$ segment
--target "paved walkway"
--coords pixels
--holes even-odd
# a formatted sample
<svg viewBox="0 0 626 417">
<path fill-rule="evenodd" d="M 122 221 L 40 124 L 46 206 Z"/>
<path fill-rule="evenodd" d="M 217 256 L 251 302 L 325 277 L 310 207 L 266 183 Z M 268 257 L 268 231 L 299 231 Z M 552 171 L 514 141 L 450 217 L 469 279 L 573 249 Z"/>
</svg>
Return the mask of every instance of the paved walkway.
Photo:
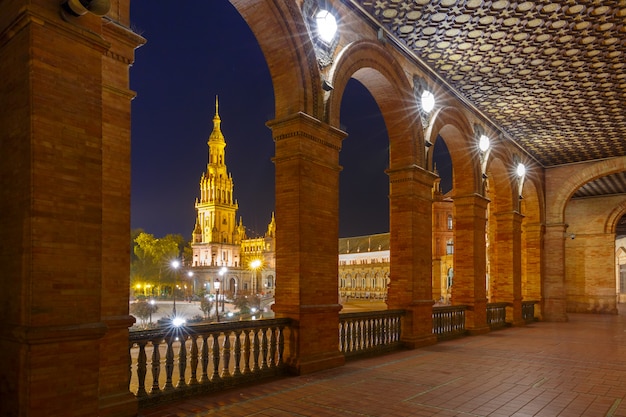
<svg viewBox="0 0 626 417">
<path fill-rule="evenodd" d="M 140 415 L 144 417 L 254 416 L 275 417 L 327 416 L 356 417 L 490 416 L 566 416 L 626 416 L 626 316 L 570 314 L 568 323 L 536 323 L 523 327 L 500 330 L 485 335 L 462 338 L 411 351 L 404 351 L 380 357 L 349 362 L 343 367 L 298 377 L 289 377 L 261 384 L 188 400 L 178 403 L 141 410 Z"/>
</svg>

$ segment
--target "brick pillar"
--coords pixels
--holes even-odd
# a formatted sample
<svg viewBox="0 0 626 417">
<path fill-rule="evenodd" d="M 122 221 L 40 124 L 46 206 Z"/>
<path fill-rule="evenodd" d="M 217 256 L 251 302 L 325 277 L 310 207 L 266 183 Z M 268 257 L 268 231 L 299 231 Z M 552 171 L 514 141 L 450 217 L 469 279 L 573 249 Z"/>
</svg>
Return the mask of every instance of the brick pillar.
<svg viewBox="0 0 626 417">
<path fill-rule="evenodd" d="M 494 213 L 496 232 L 495 241 L 490 242 L 498 253 L 496 265 L 492 264 L 491 285 L 492 302 L 508 302 L 513 308 L 507 308 L 507 321 L 515 326 L 526 324 L 522 317 L 522 291 L 521 278 L 522 274 L 521 231 L 522 215 L 517 212 Z"/>
<path fill-rule="evenodd" d="M 569 320 L 566 313 L 566 300 L 564 276 L 565 278 L 564 246 L 565 232 L 568 225 L 561 223 L 547 224 L 545 228 L 544 243 L 544 261 L 545 273 L 543 283 L 543 294 L 544 296 L 542 305 L 543 317 L 544 321 L 552 321 L 561 322 Z"/>
<path fill-rule="evenodd" d="M 615 274 L 615 235 L 611 233 L 577 233 L 574 240 L 566 236 L 565 251 L 567 260 L 565 268 L 566 284 L 567 311 L 579 313 L 612 314 L 617 314 L 617 292 Z"/>
<path fill-rule="evenodd" d="M 524 252 L 522 268 L 522 296 L 523 300 L 536 301 L 540 302 L 534 305 L 535 317 L 542 317 L 541 303 L 542 297 L 542 285 L 541 281 L 542 275 L 542 262 L 541 262 L 543 247 L 544 224 L 538 223 L 527 224 L 524 221 L 523 226 L 523 241 Z"/>
<path fill-rule="evenodd" d="M 303 113 L 298 113 L 283 119 L 268 123 L 273 132 L 276 148 L 275 162 L 276 174 L 276 272 L 277 278 L 274 311 L 277 317 L 290 317 L 295 321 L 294 332 L 287 342 L 286 361 L 294 373 L 303 374 L 343 365 L 345 359 L 339 350 L 338 325 L 341 306 L 338 302 L 338 278 L 339 174 L 339 153 L 344 133 Z"/>
<path fill-rule="evenodd" d="M 111 68 L 103 57 L 115 48 L 116 39 L 106 39 L 102 28 L 104 19 L 88 14 L 80 18 L 62 15 L 59 2 L 18 0 L 0 3 L 0 100 L 3 110 L 0 114 L 0 211 L 0 239 L 6 243 L 0 251 L 0 273 L 3 277 L 0 292 L 0 353 L 0 415 L 15 416 L 127 416 L 136 415 L 137 404 L 128 392 L 128 286 L 129 123 L 130 97 L 127 91 L 128 61 Z M 113 5 L 118 12 L 121 5 L 114 1 Z"/>
<path fill-rule="evenodd" d="M 131 100 L 136 96 L 129 88 L 129 65 L 133 62 L 135 48 L 146 41 L 127 29 L 129 2 L 123 1 L 113 5 L 110 17 L 119 19 L 121 24 L 110 23 L 103 25 L 103 35 L 111 45 L 103 58 L 102 85 L 103 116 L 102 125 L 102 180 L 103 184 L 102 211 L 103 238 L 102 243 L 102 269 L 101 320 L 107 325 L 107 332 L 100 342 L 99 407 L 99 416 L 131 416 L 137 413 L 137 401 L 128 389 L 130 374 L 127 354 L 128 348 L 129 327 L 135 322 L 129 313 L 130 242 L 128 237 L 130 232 L 130 127 Z"/>
<path fill-rule="evenodd" d="M 389 170 L 390 186 L 390 282 L 387 305 L 391 309 L 406 309 L 406 314 L 402 323 L 401 341 L 406 347 L 415 348 L 436 343 L 436 337 L 432 331 L 432 307 L 434 303 L 432 296 L 432 191 L 435 175 L 416 165 L 403 169 Z"/>
<path fill-rule="evenodd" d="M 485 232 L 488 200 L 478 194 L 454 197 L 454 229 L 455 233 L 454 248 L 455 252 L 454 259 L 454 276 L 452 290 L 452 305 L 468 305 L 469 309 L 466 314 L 466 328 L 473 334 L 485 333 L 489 331 L 486 318 L 486 250 Z"/>
</svg>

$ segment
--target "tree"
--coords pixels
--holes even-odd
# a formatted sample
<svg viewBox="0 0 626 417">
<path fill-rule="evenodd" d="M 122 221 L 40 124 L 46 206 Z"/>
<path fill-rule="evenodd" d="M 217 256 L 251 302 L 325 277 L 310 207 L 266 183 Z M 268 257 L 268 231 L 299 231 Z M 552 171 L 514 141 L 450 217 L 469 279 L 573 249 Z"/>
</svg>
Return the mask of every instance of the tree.
<svg viewBox="0 0 626 417">
<path fill-rule="evenodd" d="M 151 234 L 143 232 L 139 232 L 134 239 L 133 249 L 134 259 L 131 265 L 131 285 L 144 284 L 149 284 L 153 287 L 161 286 L 164 283 L 173 283 L 175 278 L 174 273 L 169 266 L 171 260 L 179 257 L 179 244 L 185 240 L 179 235 L 168 235 L 163 238 L 156 238 Z"/>
<path fill-rule="evenodd" d="M 149 302 L 145 301 L 137 301 L 130 305 L 130 313 L 134 316 L 139 318 L 144 324 L 149 317 L 158 311 L 158 306 Z"/>
<path fill-rule="evenodd" d="M 213 300 L 207 295 L 203 295 L 200 302 L 200 307 L 199 307 L 203 312 L 205 316 L 205 318 L 209 318 L 210 312 L 212 309 L 214 304 L 215 304 Z"/>
<path fill-rule="evenodd" d="M 240 295 L 235 298 L 233 302 L 234 306 L 238 309 L 243 316 L 250 313 L 252 308 L 256 308 L 258 310 L 260 307 L 260 299 L 257 295 L 252 295 L 248 296 Z"/>
</svg>

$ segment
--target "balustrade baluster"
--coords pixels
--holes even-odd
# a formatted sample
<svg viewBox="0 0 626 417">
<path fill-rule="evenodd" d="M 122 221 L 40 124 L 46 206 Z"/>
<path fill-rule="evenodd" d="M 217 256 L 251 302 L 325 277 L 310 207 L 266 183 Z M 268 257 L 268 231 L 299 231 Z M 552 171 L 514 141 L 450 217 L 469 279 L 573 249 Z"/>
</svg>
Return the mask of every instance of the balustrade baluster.
<svg viewBox="0 0 626 417">
<path fill-rule="evenodd" d="M 381 345 L 380 341 L 378 337 L 378 331 L 380 319 L 373 319 L 372 322 L 371 331 L 371 335 L 370 337 L 374 346 L 378 346 Z"/>
<path fill-rule="evenodd" d="M 205 384 L 209 382 L 208 372 L 209 356 L 209 351 L 208 342 L 209 334 L 205 335 L 202 335 L 203 344 L 202 345 L 201 359 L 202 369 L 202 374 L 200 382 L 201 384 Z"/>
<path fill-rule="evenodd" d="M 264 370 L 268 367 L 267 362 L 268 345 L 267 332 L 267 328 L 263 328 L 262 330 L 261 349 L 261 369 Z"/>
<path fill-rule="evenodd" d="M 198 385 L 197 375 L 198 359 L 198 355 L 197 336 L 194 335 L 190 337 L 191 341 L 191 349 L 190 353 L 191 357 L 190 364 L 191 377 L 190 378 L 189 385 Z"/>
<path fill-rule="evenodd" d="M 254 329 L 253 331 L 254 335 L 253 340 L 253 345 L 252 349 L 253 355 L 253 367 L 252 371 L 256 373 L 259 369 L 259 365 L 258 361 L 259 357 L 259 348 L 260 350 L 258 334 L 259 330 L 260 329 Z"/>
<path fill-rule="evenodd" d="M 138 386 L 138 390 L 136 394 L 137 397 L 144 397 L 148 395 L 145 389 L 145 380 L 147 372 L 147 359 L 145 351 L 145 347 L 148 341 L 142 341 L 138 343 L 139 350 L 137 362 L 137 370 Z"/>
<path fill-rule="evenodd" d="M 275 368 L 276 366 L 276 327 L 271 327 L 270 330 L 271 331 L 270 335 L 270 339 L 269 344 L 270 342 L 269 350 L 270 348 L 269 355 L 269 364 L 270 368 Z"/>
<path fill-rule="evenodd" d="M 151 363 L 152 367 L 153 383 L 151 389 L 151 393 L 152 395 L 156 394 L 160 392 L 159 380 L 161 364 L 160 363 L 160 349 L 159 351 L 160 340 L 152 340 L 152 344 L 153 350 L 152 355 L 152 359 Z"/>
<path fill-rule="evenodd" d="M 173 343 L 173 339 L 169 338 L 165 340 L 167 345 L 166 354 L 165 370 L 166 372 L 166 382 L 164 388 L 165 392 L 166 391 L 174 389 L 172 381 L 172 377 L 174 368 L 174 360 Z"/>
<path fill-rule="evenodd" d="M 222 355 L 223 359 L 222 378 L 227 378 L 231 376 L 229 367 L 230 363 L 230 331 L 224 331 L 224 338 Z"/>
<path fill-rule="evenodd" d="M 354 351 L 358 349 L 357 343 L 357 330 L 358 332 L 357 326 L 357 322 L 358 321 L 354 320 L 350 322 L 351 328 L 351 347 L 350 351 Z"/>
<path fill-rule="evenodd" d="M 185 380 L 185 376 L 187 361 L 186 336 L 180 336 L 179 357 L 179 361 L 178 365 L 179 373 L 179 380 L 176 387 L 179 388 L 183 388 L 187 385 Z"/>
<path fill-rule="evenodd" d="M 251 371 L 250 366 L 250 354 L 251 354 L 250 350 L 251 346 L 250 339 L 250 332 L 252 332 L 248 329 L 245 329 L 244 332 L 244 368 L 243 373 L 248 375 Z"/>
<path fill-rule="evenodd" d="M 219 341 L 218 341 L 220 333 L 213 333 L 212 335 L 213 341 L 212 348 L 213 368 L 213 372 L 211 377 L 211 381 L 216 381 L 220 379 L 219 370 L 220 354 Z"/>
<path fill-rule="evenodd" d="M 282 367 L 283 363 L 284 345 L 284 326 L 279 326 L 278 345 L 278 355 L 277 366 Z"/>
<path fill-rule="evenodd" d="M 339 327 L 339 347 L 341 352 L 345 353 L 346 351 L 346 344 L 345 346 L 346 340 L 345 327 L 346 327 L 344 322 L 340 322 Z"/>
<path fill-rule="evenodd" d="M 237 377 L 242 375 L 240 370 L 241 352 L 241 342 L 240 338 L 241 334 L 241 330 L 235 330 L 234 357 L 235 362 L 234 365 L 234 369 L 233 376 Z"/>
<path fill-rule="evenodd" d="M 363 320 L 358 320 L 355 322 L 357 331 L 356 336 L 356 342 L 357 350 L 361 350 L 363 347 L 362 342 L 363 344 Z"/>
<path fill-rule="evenodd" d="M 392 324 L 391 319 L 385 317 L 384 321 L 383 340 L 383 344 L 388 344 L 390 341 L 390 333 L 392 332 L 392 328 L 391 326 Z"/>
</svg>

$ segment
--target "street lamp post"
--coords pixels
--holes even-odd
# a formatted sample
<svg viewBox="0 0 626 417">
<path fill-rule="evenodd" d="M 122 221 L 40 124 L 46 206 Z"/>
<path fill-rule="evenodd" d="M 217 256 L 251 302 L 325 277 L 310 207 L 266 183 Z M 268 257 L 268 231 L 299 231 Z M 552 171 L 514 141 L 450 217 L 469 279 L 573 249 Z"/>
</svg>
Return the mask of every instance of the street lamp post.
<svg viewBox="0 0 626 417">
<path fill-rule="evenodd" d="M 191 287 L 192 293 L 191 298 L 193 298 L 193 296 L 195 293 L 195 281 L 193 278 L 194 274 L 193 271 L 188 271 L 187 274 L 191 282 Z"/>
<path fill-rule="evenodd" d="M 219 297 L 220 283 L 219 279 L 216 279 L 213 284 L 216 291 L 216 303 L 215 307 L 216 313 L 216 322 L 219 322 Z"/>
<path fill-rule="evenodd" d="M 224 276 L 228 270 L 226 267 L 222 267 L 219 272 L 219 274 L 221 278 L 221 280 L 225 282 L 224 280 Z M 225 309 L 224 305 L 225 301 L 224 299 L 225 297 L 225 289 L 223 290 L 222 301 L 222 313 L 224 313 Z"/>
<path fill-rule="evenodd" d="M 171 265 L 174 270 L 174 275 L 173 296 L 173 308 L 172 312 L 174 317 L 176 316 L 176 287 L 177 275 L 177 271 L 181 263 L 177 260 L 173 260 L 175 261 L 172 261 Z"/>
<path fill-rule="evenodd" d="M 262 263 L 260 259 L 254 259 L 250 264 L 250 268 L 252 269 L 253 273 L 253 289 L 255 294 L 259 294 L 259 280 L 258 273 L 260 266 L 261 268 Z"/>
<path fill-rule="evenodd" d="M 154 308 L 155 302 L 155 300 L 153 299 L 151 300 L 150 301 L 149 317 L 149 321 L 151 325 L 152 323 L 152 312 Z"/>
</svg>

